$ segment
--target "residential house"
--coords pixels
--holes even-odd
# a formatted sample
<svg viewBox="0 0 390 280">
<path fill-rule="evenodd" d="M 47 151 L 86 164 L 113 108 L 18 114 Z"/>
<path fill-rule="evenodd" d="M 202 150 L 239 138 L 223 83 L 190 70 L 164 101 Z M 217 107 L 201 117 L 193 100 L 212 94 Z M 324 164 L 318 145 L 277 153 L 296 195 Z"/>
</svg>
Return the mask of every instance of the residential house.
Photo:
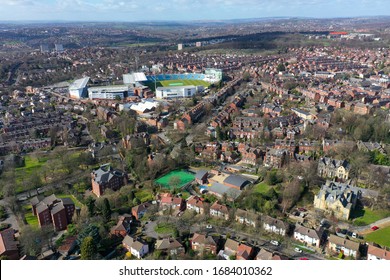
<svg viewBox="0 0 390 280">
<path fill-rule="evenodd" d="M 215 217 L 222 218 L 226 220 L 230 219 L 229 218 L 229 210 L 227 206 L 219 203 L 218 201 L 215 201 L 210 208 L 210 216 Z"/>
<path fill-rule="evenodd" d="M 305 245 L 313 247 L 320 247 L 321 242 L 322 238 L 322 234 L 319 231 L 305 227 L 301 225 L 297 224 L 295 227 L 293 238 L 301 242 L 305 243 Z"/>
<path fill-rule="evenodd" d="M 78 236 L 70 236 L 66 238 L 65 239 L 61 245 L 61 246 L 58 247 L 57 252 L 59 252 L 62 256 L 67 257 L 76 247 L 77 241 L 76 243 L 77 237 Z"/>
<path fill-rule="evenodd" d="M 103 165 L 99 168 L 91 173 L 92 181 L 92 191 L 98 198 L 104 194 L 104 190 L 108 188 L 115 191 L 125 185 L 127 181 L 127 175 L 123 172 L 119 170 L 114 169 L 108 164 Z"/>
<path fill-rule="evenodd" d="M 288 161 L 288 154 L 289 154 L 288 150 L 284 149 L 278 149 L 268 148 L 265 155 L 264 164 L 266 167 L 279 168 L 283 167 Z"/>
<path fill-rule="evenodd" d="M 323 157 L 319 159 L 318 168 L 318 175 L 321 177 L 334 179 L 342 181 L 349 179 L 349 174 L 351 167 L 349 163 L 345 160 L 339 160 L 327 157 Z"/>
<path fill-rule="evenodd" d="M 235 259 L 238 250 L 239 242 L 229 238 L 228 237 L 225 243 L 224 248 L 224 249 L 219 252 L 218 255 L 222 258 L 227 260 L 232 258 Z"/>
<path fill-rule="evenodd" d="M 197 233 L 195 233 L 192 238 L 191 241 L 191 249 L 196 252 L 201 253 L 207 253 L 215 255 L 217 254 L 218 240 L 216 240 L 216 237 Z"/>
<path fill-rule="evenodd" d="M 170 255 L 177 255 L 184 254 L 185 250 L 183 246 L 180 242 L 173 238 L 163 238 L 165 239 L 157 240 L 155 245 L 155 249 L 158 250 L 162 251 Z"/>
<path fill-rule="evenodd" d="M 160 205 L 163 210 L 171 209 L 173 210 L 184 211 L 186 208 L 186 201 L 180 197 L 175 196 L 171 195 L 173 194 L 167 193 L 161 196 Z"/>
<path fill-rule="evenodd" d="M 122 243 L 123 247 L 134 256 L 139 259 L 143 258 L 143 257 L 149 253 L 149 247 L 147 243 L 141 240 L 136 238 L 129 235 L 126 235 L 123 240 Z"/>
<path fill-rule="evenodd" d="M 341 252 L 346 256 L 356 258 L 356 259 L 360 257 L 360 248 L 361 244 L 357 242 L 331 234 L 329 237 L 328 241 L 328 245 L 327 247 L 330 252 L 337 253 L 337 254 Z"/>
<path fill-rule="evenodd" d="M 287 234 L 288 234 L 290 228 L 289 224 L 277 219 L 273 218 L 269 216 L 265 216 L 262 218 L 262 222 L 263 228 L 264 230 L 269 232 L 284 236 Z"/>
<path fill-rule="evenodd" d="M 333 213 L 337 218 L 341 219 L 348 220 L 358 201 L 362 196 L 360 190 L 354 187 L 347 184 L 327 181 L 321 188 L 318 194 L 314 198 L 314 207 L 325 211 Z"/>
<path fill-rule="evenodd" d="M 377 247 L 370 244 L 368 245 L 367 256 L 367 260 L 390 260 L 390 251 L 386 249 Z"/>
<path fill-rule="evenodd" d="M 243 224 L 254 227 L 255 228 L 259 226 L 260 221 L 260 217 L 258 214 L 244 210 L 240 209 L 237 209 L 235 215 L 235 220 L 240 223 Z"/>
<path fill-rule="evenodd" d="M 5 257 L 11 260 L 18 260 L 19 258 L 18 244 L 15 240 L 14 234 L 14 230 L 13 228 L 9 228 L 2 231 L 0 231 L 0 257 Z"/>
<path fill-rule="evenodd" d="M 110 232 L 112 236 L 113 235 L 125 237 L 126 235 L 130 233 L 131 226 L 132 220 L 132 215 L 124 214 L 126 215 L 119 216 L 118 223 L 113 227 L 112 227 Z"/>
<path fill-rule="evenodd" d="M 261 248 L 261 249 L 257 255 L 255 259 L 258 260 L 288 260 L 288 257 L 281 255 L 280 254 L 276 252 L 272 252 L 267 250 L 263 248 Z"/>
<path fill-rule="evenodd" d="M 145 214 L 152 205 L 151 203 L 147 202 L 146 202 L 139 205 L 132 207 L 132 215 L 134 216 L 136 220 L 140 220 Z"/>
<path fill-rule="evenodd" d="M 203 199 L 197 196 L 190 196 L 187 200 L 186 202 L 187 210 L 193 210 L 198 214 L 205 214 L 207 210 L 207 213 L 209 208 L 209 203 L 203 201 Z"/>
<path fill-rule="evenodd" d="M 237 249 L 236 259 L 239 260 L 248 260 L 253 258 L 254 248 L 251 246 L 244 244 L 240 244 Z"/>
</svg>

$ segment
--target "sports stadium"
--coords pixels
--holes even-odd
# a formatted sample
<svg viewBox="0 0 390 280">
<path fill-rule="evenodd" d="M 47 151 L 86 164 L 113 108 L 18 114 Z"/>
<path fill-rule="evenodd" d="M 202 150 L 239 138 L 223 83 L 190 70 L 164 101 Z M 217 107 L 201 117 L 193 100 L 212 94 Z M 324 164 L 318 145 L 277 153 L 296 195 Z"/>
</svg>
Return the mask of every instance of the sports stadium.
<svg viewBox="0 0 390 280">
<path fill-rule="evenodd" d="M 210 68 L 205 70 L 204 74 L 191 73 L 177 74 L 171 74 L 145 75 L 142 73 L 136 73 L 124 75 L 131 82 L 138 82 L 148 87 L 156 93 L 156 98 L 165 99 L 190 97 L 210 86 L 210 84 L 220 81 L 222 78 L 222 70 Z"/>
</svg>

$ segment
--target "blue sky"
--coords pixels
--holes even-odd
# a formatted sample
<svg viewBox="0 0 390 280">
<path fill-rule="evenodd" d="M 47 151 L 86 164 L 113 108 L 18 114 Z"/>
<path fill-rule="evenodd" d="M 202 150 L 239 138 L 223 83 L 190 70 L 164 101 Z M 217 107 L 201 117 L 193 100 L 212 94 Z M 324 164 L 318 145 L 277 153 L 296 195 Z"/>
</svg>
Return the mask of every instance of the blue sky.
<svg viewBox="0 0 390 280">
<path fill-rule="evenodd" d="M 150 20 L 185 20 L 254 18 L 282 16 L 323 17 L 342 17 L 359 16 L 390 15 L 390 0 L 156 0 L 29 0 L 0 0 L 0 20 L 64 20 L 103 21 L 127 21 Z"/>
</svg>

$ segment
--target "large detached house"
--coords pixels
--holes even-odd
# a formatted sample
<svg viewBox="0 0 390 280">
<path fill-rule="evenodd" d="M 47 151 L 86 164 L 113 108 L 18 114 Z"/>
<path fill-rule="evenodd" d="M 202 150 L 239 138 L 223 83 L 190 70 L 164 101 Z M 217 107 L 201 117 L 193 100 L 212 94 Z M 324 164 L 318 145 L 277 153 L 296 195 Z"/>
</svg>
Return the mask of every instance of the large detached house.
<svg viewBox="0 0 390 280">
<path fill-rule="evenodd" d="M 107 188 L 111 189 L 115 191 L 117 190 L 126 184 L 127 175 L 123 171 L 113 169 L 108 163 L 104 165 L 100 166 L 100 168 L 96 170 L 91 173 L 92 181 L 92 192 L 98 197 L 102 196 Z"/>
<path fill-rule="evenodd" d="M 335 179 L 338 181 L 346 181 L 349 177 L 349 173 L 351 168 L 349 163 L 345 160 L 338 160 L 331 158 L 327 157 L 323 157 L 319 159 L 318 168 L 318 175 L 321 177 L 326 178 Z"/>
<path fill-rule="evenodd" d="M 347 220 L 349 219 L 351 212 L 355 207 L 357 202 L 361 197 L 361 191 L 354 187 L 347 184 L 334 182 L 328 182 L 322 186 L 319 192 L 314 198 L 314 207 L 318 209 L 324 210 L 328 212 L 332 212 L 337 218 Z"/>
</svg>

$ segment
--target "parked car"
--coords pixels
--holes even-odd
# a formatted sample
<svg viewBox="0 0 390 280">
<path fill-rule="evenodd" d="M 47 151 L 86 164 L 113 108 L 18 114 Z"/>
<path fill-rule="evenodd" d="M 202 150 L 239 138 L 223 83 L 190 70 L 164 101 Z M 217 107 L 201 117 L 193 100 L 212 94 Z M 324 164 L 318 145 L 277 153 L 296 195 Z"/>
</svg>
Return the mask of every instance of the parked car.
<svg viewBox="0 0 390 280">
<path fill-rule="evenodd" d="M 300 248 L 296 247 L 295 246 L 294 251 L 298 253 L 302 253 L 303 252 Z"/>
<path fill-rule="evenodd" d="M 270 242 L 272 245 L 279 246 L 279 242 L 275 240 L 271 240 Z"/>
<path fill-rule="evenodd" d="M 372 229 L 371 230 L 375 231 L 379 229 L 379 227 L 378 226 L 374 226 L 370 228 Z"/>
<path fill-rule="evenodd" d="M 207 225 L 206 226 L 207 229 L 212 229 L 212 225 L 209 224 Z"/>
</svg>

